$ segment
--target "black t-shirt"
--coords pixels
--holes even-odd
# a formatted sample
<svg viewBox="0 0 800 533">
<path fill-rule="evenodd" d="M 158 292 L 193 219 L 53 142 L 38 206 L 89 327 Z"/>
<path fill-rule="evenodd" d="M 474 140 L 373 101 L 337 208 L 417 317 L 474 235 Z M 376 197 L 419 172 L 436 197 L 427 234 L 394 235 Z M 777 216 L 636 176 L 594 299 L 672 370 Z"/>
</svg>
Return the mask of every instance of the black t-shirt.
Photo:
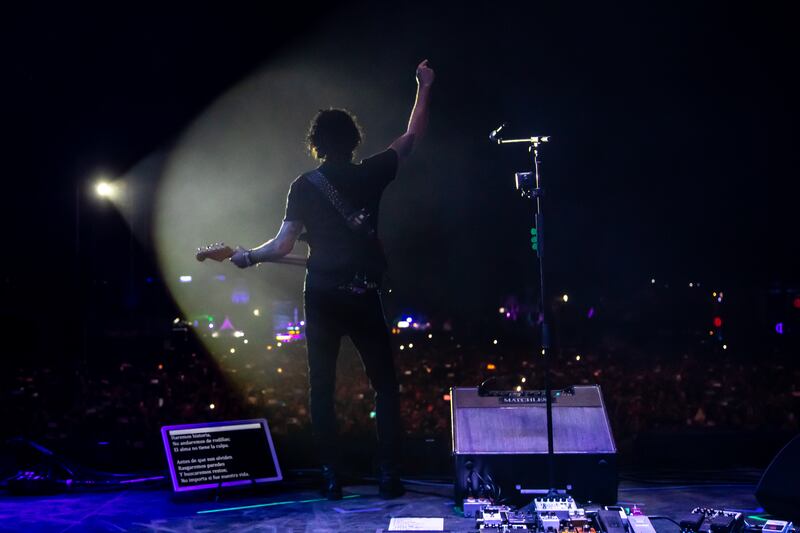
<svg viewBox="0 0 800 533">
<path fill-rule="evenodd" d="M 354 232 L 347 226 L 344 219 L 319 189 L 301 175 L 292 183 L 287 199 L 285 221 L 299 221 L 304 224 L 310 249 L 305 288 L 322 289 L 331 289 L 350 282 L 356 274 L 364 274 L 377 282 L 386 268 L 386 262 L 378 239 Z M 318 168 L 331 184 L 354 209 L 365 208 L 371 215 L 370 222 L 376 229 L 380 199 L 385 188 L 395 177 L 398 165 L 398 155 L 392 148 L 363 160 L 360 164 L 326 161 Z"/>
</svg>

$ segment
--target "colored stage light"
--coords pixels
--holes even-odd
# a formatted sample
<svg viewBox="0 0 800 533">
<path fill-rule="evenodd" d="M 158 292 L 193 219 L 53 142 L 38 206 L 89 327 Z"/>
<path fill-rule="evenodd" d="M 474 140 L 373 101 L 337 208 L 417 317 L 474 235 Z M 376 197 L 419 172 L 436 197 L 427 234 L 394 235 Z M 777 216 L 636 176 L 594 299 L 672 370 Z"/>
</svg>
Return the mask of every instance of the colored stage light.
<svg viewBox="0 0 800 533">
<path fill-rule="evenodd" d="M 716 328 L 720 328 L 723 324 L 722 318 L 718 316 L 713 318 L 713 323 Z"/>
<path fill-rule="evenodd" d="M 784 327 L 783 322 L 780 322 L 776 324 L 775 329 L 776 333 L 780 334 L 781 336 L 784 332 Z"/>
<path fill-rule="evenodd" d="M 486 366 L 487 370 L 494 370 L 496 369 L 496 365 L 492 363 L 488 363 Z"/>
<path fill-rule="evenodd" d="M 797 309 L 800 309 L 800 297 L 796 297 L 793 301 L 793 307 Z"/>
<path fill-rule="evenodd" d="M 310 503 L 326 501 L 326 498 L 313 498 L 315 499 L 282 501 L 234 507 L 215 509 L 197 511 L 197 514 L 204 514 L 251 509 L 286 505 L 302 503 Z M 346 495 L 341 499 L 347 499 L 358 498 L 361 496 L 356 494 L 352 494 L 350 495 Z"/>
</svg>

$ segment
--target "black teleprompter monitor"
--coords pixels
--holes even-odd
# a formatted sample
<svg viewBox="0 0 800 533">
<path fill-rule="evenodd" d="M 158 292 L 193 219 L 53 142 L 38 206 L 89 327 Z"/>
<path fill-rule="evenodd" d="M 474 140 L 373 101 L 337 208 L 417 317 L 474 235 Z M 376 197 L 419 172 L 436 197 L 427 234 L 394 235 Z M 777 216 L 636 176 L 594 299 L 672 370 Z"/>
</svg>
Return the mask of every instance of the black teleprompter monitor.
<svg viewBox="0 0 800 533">
<path fill-rule="evenodd" d="M 266 419 L 245 420 L 164 426 L 161 431 L 172 482 L 175 492 L 234 487 L 279 481 L 283 479 Z"/>
</svg>

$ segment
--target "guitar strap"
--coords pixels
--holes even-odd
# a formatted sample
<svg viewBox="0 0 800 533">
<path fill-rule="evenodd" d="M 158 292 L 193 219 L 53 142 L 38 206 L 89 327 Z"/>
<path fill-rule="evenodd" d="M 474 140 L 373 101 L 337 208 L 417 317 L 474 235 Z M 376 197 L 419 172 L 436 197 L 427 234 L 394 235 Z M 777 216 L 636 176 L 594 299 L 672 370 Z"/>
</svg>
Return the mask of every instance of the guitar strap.
<svg viewBox="0 0 800 533">
<path fill-rule="evenodd" d="M 348 228 L 367 237 L 374 238 L 378 237 L 375 230 L 369 220 L 370 214 L 364 209 L 357 210 L 344 198 L 340 195 L 337 189 L 333 186 L 322 172 L 318 170 L 314 170 L 305 174 L 306 179 L 314 185 L 345 220 Z"/>
<path fill-rule="evenodd" d="M 318 170 L 314 170 L 305 174 L 306 179 L 314 185 L 344 219 L 348 227 L 355 233 L 360 234 L 369 239 L 374 239 L 383 254 L 383 246 L 377 235 L 374 227 L 369 220 L 370 214 L 364 209 L 354 209 L 350 203 L 340 195 L 337 189 L 333 186 L 322 172 Z M 357 273 L 352 281 L 338 288 L 357 294 L 363 294 L 369 290 L 380 289 L 381 283 L 369 279 L 365 273 Z M 382 277 L 387 278 L 385 271 Z"/>
</svg>

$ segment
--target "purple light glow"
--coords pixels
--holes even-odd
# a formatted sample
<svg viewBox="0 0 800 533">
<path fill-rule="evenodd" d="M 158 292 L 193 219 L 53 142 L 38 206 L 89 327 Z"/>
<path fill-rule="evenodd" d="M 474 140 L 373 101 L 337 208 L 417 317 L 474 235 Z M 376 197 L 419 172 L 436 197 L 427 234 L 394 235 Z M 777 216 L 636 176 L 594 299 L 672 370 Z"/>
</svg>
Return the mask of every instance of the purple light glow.
<svg viewBox="0 0 800 533">
<path fill-rule="evenodd" d="M 778 334 L 782 335 L 784 332 L 783 322 L 780 322 L 775 325 L 775 330 Z"/>
<path fill-rule="evenodd" d="M 587 317 L 590 319 L 594 317 L 595 311 L 594 307 L 591 307 L 588 312 Z"/>
<path fill-rule="evenodd" d="M 235 304 L 245 304 L 250 301 L 250 297 L 249 293 L 245 290 L 233 290 L 231 297 L 231 302 Z"/>
</svg>

